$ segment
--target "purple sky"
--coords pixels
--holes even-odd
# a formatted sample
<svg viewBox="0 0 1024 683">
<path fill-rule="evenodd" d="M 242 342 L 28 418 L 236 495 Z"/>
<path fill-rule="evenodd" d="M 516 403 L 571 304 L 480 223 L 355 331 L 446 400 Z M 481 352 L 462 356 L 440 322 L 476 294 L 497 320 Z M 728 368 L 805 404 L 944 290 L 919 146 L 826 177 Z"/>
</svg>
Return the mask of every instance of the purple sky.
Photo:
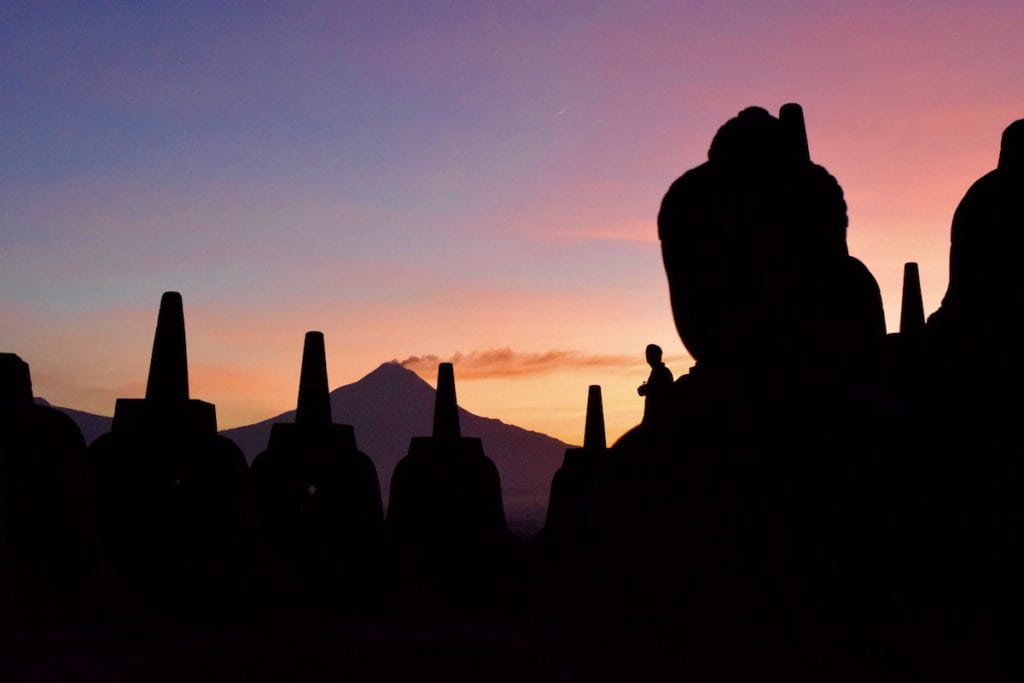
<svg viewBox="0 0 1024 683">
<path fill-rule="evenodd" d="M 799 101 L 806 110 L 812 156 L 841 180 L 850 206 L 850 250 L 867 263 L 882 285 L 890 327 L 897 323 L 900 272 L 905 259 L 921 262 L 927 311 L 934 310 L 945 288 L 949 219 L 968 184 L 995 165 L 1001 129 L 1024 114 L 1024 5 L 1018 2 L 783 2 L 763 3 L 612 2 L 514 3 L 5 3 L 0 14 L 0 350 L 17 352 L 32 365 L 36 393 L 54 402 L 110 415 L 115 397 L 141 395 L 159 295 L 172 288 L 184 293 L 194 395 L 217 403 L 222 427 L 264 418 L 293 406 L 303 332 L 318 328 L 326 333 L 332 386 L 357 379 L 383 361 L 425 355 L 468 358 L 458 394 L 467 409 L 579 441 L 587 384 L 603 384 L 611 437 L 637 421 L 643 406 L 634 389 L 644 377 L 643 348 L 651 340 L 665 347 L 677 376 L 690 365 L 672 326 L 653 224 L 660 198 L 674 177 L 702 161 L 716 127 L 745 106 Z"/>
</svg>

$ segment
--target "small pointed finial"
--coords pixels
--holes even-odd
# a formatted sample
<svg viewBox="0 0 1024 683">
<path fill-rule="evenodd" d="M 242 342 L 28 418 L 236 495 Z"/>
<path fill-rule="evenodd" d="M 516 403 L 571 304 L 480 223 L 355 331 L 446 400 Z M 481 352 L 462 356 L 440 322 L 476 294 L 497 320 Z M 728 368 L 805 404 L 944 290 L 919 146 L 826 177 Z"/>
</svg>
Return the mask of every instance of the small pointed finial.
<svg viewBox="0 0 1024 683">
<path fill-rule="evenodd" d="M 606 438 L 601 389 L 600 385 L 590 385 L 588 391 L 588 396 L 583 449 L 588 450 L 606 450 Z"/>
<path fill-rule="evenodd" d="M 779 119 L 790 147 L 799 162 L 810 162 L 809 147 L 805 124 L 804 115 L 801 105 L 794 103 L 787 103 L 780 108 Z"/>
<path fill-rule="evenodd" d="M 433 438 L 441 440 L 455 440 L 461 437 L 461 433 L 455 387 L 453 363 L 440 363 L 438 370 L 438 374 L 433 427 Z"/>
<path fill-rule="evenodd" d="M 914 262 L 907 262 L 904 269 L 900 324 L 900 334 L 908 335 L 921 333 L 925 327 L 925 320 L 918 264 Z"/>
<path fill-rule="evenodd" d="M 327 372 L 324 336 L 322 332 L 310 331 L 305 334 L 299 386 L 297 407 L 295 419 L 296 424 L 321 425 L 331 424 L 332 419 Z"/>
<path fill-rule="evenodd" d="M 0 353 L 0 420 L 15 412 L 20 412 L 33 405 L 33 397 L 29 365 L 17 355 L 12 353 Z"/>
<path fill-rule="evenodd" d="M 1024 118 L 1010 124 L 1004 131 L 1002 135 L 998 166 L 998 170 L 1016 173 L 1024 173 Z"/>
<path fill-rule="evenodd" d="M 189 399 L 187 356 L 182 297 L 179 292 L 165 292 L 161 300 L 152 353 L 146 392 L 146 399 L 164 401 L 182 401 Z"/>
</svg>

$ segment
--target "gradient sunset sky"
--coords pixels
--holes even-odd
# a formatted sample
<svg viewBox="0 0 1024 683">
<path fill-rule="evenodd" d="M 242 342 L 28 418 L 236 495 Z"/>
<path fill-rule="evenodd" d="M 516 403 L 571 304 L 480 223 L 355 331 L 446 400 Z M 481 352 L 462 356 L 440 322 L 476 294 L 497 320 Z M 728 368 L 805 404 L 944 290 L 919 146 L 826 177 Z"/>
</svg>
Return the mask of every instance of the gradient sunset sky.
<svg viewBox="0 0 1024 683">
<path fill-rule="evenodd" d="M 4 3 L 0 7 L 0 351 L 16 352 L 31 365 L 35 392 L 52 403 L 110 415 L 116 398 L 142 396 L 161 292 L 183 292 L 193 396 L 217 403 L 221 428 L 254 422 L 294 407 L 304 331 L 325 331 L 332 388 L 356 380 L 391 358 L 405 361 L 433 384 L 437 359 L 455 359 L 460 402 L 467 410 L 580 442 L 587 384 L 602 384 L 610 439 L 640 420 L 645 344 L 660 343 L 677 377 L 691 365 L 672 323 L 654 223 L 661 197 L 675 177 L 703 161 L 716 128 L 747 105 L 803 104 L 812 156 L 842 183 L 850 210 L 850 252 L 865 262 L 881 284 L 890 330 L 897 326 L 902 263 L 920 262 L 926 311 L 934 311 L 945 291 L 951 214 L 970 183 L 995 166 L 1001 130 L 1024 113 L 1024 2 L 623 2 L 158 2 Z"/>
</svg>

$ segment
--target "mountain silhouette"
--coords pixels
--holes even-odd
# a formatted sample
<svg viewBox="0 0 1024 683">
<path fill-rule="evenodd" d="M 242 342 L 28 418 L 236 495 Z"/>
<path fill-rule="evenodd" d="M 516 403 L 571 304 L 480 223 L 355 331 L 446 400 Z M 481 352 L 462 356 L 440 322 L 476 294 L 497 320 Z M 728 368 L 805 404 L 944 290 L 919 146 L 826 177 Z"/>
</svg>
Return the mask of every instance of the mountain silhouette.
<svg viewBox="0 0 1024 683">
<path fill-rule="evenodd" d="M 112 418 L 108 416 L 103 416 L 60 406 L 53 406 L 42 397 L 34 397 L 35 404 L 51 407 L 71 417 L 82 432 L 86 445 L 90 444 L 98 437 L 110 431 L 112 423 Z"/>
<path fill-rule="evenodd" d="M 395 465 L 407 451 L 411 437 L 428 435 L 432 432 L 435 389 L 415 373 L 392 361 L 383 364 L 360 380 L 333 390 L 330 395 L 333 421 L 354 426 L 358 448 L 372 458 L 380 475 L 382 493 L 386 502 Z M 509 526 L 516 531 L 533 533 L 542 526 L 547 505 L 550 482 L 561 463 L 567 444 L 552 437 L 505 423 L 500 420 L 478 416 L 458 408 L 464 435 L 481 438 L 487 453 L 499 470 Z M 238 445 L 250 463 L 267 445 L 272 425 L 280 421 L 294 422 L 295 411 L 291 410 L 258 423 L 220 431 Z M 69 408 L 52 406 L 71 417 L 80 428 L 87 444 L 110 430 L 112 418 Z M 37 404 L 50 405 L 44 399 L 36 398 Z"/>
<path fill-rule="evenodd" d="M 335 389 L 330 395 L 333 421 L 354 426 L 358 448 L 373 458 L 379 474 L 383 496 L 389 495 L 391 476 L 397 462 L 407 453 L 411 437 L 428 435 L 432 433 L 435 396 L 435 389 L 413 372 L 396 363 L 383 364 L 357 382 Z M 543 521 L 551 479 L 560 464 L 567 444 L 546 435 L 473 414 L 459 407 L 459 417 L 464 435 L 480 438 L 487 453 L 499 470 L 509 526 L 516 530 L 530 532 L 538 530 Z M 224 435 L 234 440 L 250 461 L 266 447 L 273 422 L 295 420 L 293 410 L 261 422 L 223 431 Z"/>
</svg>

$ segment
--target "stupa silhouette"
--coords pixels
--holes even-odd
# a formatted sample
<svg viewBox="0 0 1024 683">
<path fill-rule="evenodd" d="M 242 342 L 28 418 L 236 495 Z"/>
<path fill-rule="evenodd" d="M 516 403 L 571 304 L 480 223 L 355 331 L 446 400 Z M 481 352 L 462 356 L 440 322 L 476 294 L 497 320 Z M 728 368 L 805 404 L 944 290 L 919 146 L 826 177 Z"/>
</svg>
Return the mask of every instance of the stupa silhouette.
<svg viewBox="0 0 1024 683">
<path fill-rule="evenodd" d="M 889 402 L 888 417 L 891 421 L 891 443 L 897 443 L 908 437 L 908 442 L 902 445 L 903 454 L 892 461 L 893 473 L 888 479 L 904 498 L 908 486 L 912 487 L 916 471 L 921 463 L 915 462 L 921 446 L 918 440 L 909 436 L 920 428 L 920 422 L 927 411 L 922 412 L 922 402 L 928 393 L 929 371 L 927 334 L 918 263 L 908 261 L 904 266 L 899 328 L 897 332 L 887 335 L 882 362 L 886 397 Z M 900 507 L 905 506 L 907 501 L 899 502 L 894 498 L 890 504 Z M 893 509 L 892 514 L 898 517 L 902 514 Z"/>
<path fill-rule="evenodd" d="M 925 317 L 921 290 L 919 268 L 916 262 L 907 262 L 904 267 L 899 334 L 907 336 L 916 336 L 922 334 L 925 328 Z"/>
<path fill-rule="evenodd" d="M 547 514 L 544 527 L 532 542 L 534 565 L 534 611 L 546 619 L 559 622 L 584 620 L 589 610 L 600 610 L 600 602 L 594 598 L 601 580 L 601 571 L 595 551 L 606 531 L 605 509 L 608 502 L 603 496 L 608 492 L 609 461 L 603 412 L 601 387 L 593 384 L 588 390 L 583 446 L 566 448 L 562 465 L 553 476 Z"/>
<path fill-rule="evenodd" d="M 439 366 L 432 437 L 412 437 L 408 454 L 398 462 L 392 477 L 386 527 L 396 555 L 401 583 L 408 592 L 409 607 L 470 609 L 485 608 L 505 598 L 504 576 L 508 569 L 508 546 L 510 538 L 505 519 L 499 475 L 494 463 L 485 455 L 480 438 L 461 436 L 452 363 L 443 363 Z"/>
<path fill-rule="evenodd" d="M 940 308 L 928 318 L 925 336 L 926 381 L 915 396 L 920 404 L 919 426 L 925 442 L 915 485 L 916 556 L 908 556 L 908 593 L 917 595 L 917 630 L 922 660 L 935 667 L 921 676 L 999 680 L 1019 661 L 1019 584 L 1024 561 L 1019 542 L 1022 520 L 1019 487 L 1024 470 L 1014 445 L 1019 439 L 1020 414 L 1024 407 L 1020 392 L 1024 368 L 1019 352 L 1024 341 L 1024 316 L 1019 309 L 1024 287 L 1024 121 L 1020 119 L 1003 130 L 997 166 L 971 185 L 954 212 L 951 229 L 949 284 Z"/>
<path fill-rule="evenodd" d="M 607 450 L 601 387 L 593 384 L 588 391 L 583 447 L 567 447 L 562 465 L 553 477 L 544 533 L 552 537 L 551 542 L 563 548 L 565 543 L 572 543 L 588 526 L 596 523 L 594 508 L 600 480 L 606 464 Z"/>
<path fill-rule="evenodd" d="M 96 596 L 98 563 L 96 553 L 92 491 L 87 468 L 85 442 L 79 429 L 69 417 L 55 409 L 34 403 L 29 365 L 13 353 L 0 353 L 0 555 L 0 627 L 6 621 L 23 625 L 56 625 L 86 618 Z"/>
<path fill-rule="evenodd" d="M 177 292 L 166 292 L 161 299 L 145 399 L 117 399 L 111 432 L 98 438 L 89 449 L 97 484 L 100 532 L 121 592 L 122 607 L 150 608 L 169 615 L 201 618 L 238 605 L 251 534 L 248 518 L 248 472 L 244 456 L 233 442 L 217 434 L 215 405 L 189 397 L 187 358 L 182 298 Z"/>
<path fill-rule="evenodd" d="M 266 450 L 255 458 L 251 470 L 257 510 L 271 582 L 269 589 L 290 603 L 324 606 L 341 606 L 368 599 L 374 592 L 369 585 L 377 577 L 383 522 L 381 495 L 375 464 L 367 455 L 358 450 L 353 426 L 332 422 L 323 333 L 311 331 L 305 335 L 295 423 L 274 423 Z"/>
</svg>

